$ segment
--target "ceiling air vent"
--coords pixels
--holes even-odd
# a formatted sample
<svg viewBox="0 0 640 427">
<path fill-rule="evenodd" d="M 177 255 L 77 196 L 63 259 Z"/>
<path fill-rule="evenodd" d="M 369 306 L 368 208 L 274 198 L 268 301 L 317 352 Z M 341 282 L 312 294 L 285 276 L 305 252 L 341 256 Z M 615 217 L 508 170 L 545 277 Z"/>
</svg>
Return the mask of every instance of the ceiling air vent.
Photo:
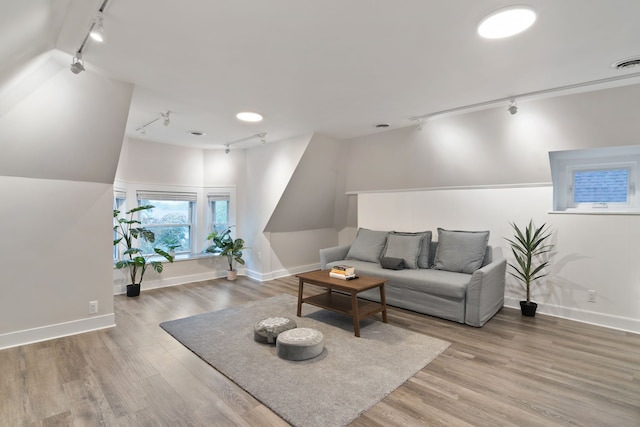
<svg viewBox="0 0 640 427">
<path fill-rule="evenodd" d="M 627 69 L 636 67 L 640 67 L 640 57 L 630 57 L 632 58 L 627 58 L 616 62 L 612 64 L 612 67 L 616 69 Z"/>
</svg>

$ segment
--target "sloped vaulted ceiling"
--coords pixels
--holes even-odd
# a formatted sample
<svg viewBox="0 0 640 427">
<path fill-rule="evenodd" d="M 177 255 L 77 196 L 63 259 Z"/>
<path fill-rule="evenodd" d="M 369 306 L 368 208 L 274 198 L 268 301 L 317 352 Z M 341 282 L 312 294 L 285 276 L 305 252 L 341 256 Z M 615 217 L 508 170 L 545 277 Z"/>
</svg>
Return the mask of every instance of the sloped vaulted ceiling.
<svg viewBox="0 0 640 427">
<path fill-rule="evenodd" d="M 89 70 L 75 76 L 69 70 L 69 57 L 54 48 L 69 12 L 70 0 L 22 0 L 13 2 L 4 1 L 0 21 L 0 83 L 0 175 L 91 182 L 112 183 L 114 178 L 125 129 L 133 89 L 132 85 L 107 78 Z"/>
</svg>

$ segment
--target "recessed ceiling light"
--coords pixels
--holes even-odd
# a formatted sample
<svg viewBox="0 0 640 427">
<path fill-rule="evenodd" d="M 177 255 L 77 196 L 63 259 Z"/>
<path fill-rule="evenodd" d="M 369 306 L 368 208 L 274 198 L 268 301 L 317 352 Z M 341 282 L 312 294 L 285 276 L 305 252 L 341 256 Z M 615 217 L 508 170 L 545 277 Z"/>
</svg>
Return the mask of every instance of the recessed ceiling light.
<svg viewBox="0 0 640 427">
<path fill-rule="evenodd" d="M 261 114 L 253 112 L 241 112 L 236 115 L 236 116 L 239 120 L 249 122 L 257 122 L 262 121 L 263 117 Z"/>
<path fill-rule="evenodd" d="M 206 134 L 205 132 L 194 130 L 190 130 L 192 131 L 188 131 L 189 134 L 195 136 L 205 136 Z"/>
<path fill-rule="evenodd" d="M 615 62 L 611 64 L 611 67 L 617 69 L 627 69 L 636 67 L 640 67 L 640 56 L 635 56 L 637 57 L 631 57 L 620 60 Z"/>
<path fill-rule="evenodd" d="M 486 17 L 482 20 L 478 27 L 478 34 L 485 38 L 493 39 L 509 37 L 524 31 L 532 25 L 536 19 L 536 13 L 532 7 L 519 5 L 517 6 L 511 6 L 497 10 Z"/>
</svg>

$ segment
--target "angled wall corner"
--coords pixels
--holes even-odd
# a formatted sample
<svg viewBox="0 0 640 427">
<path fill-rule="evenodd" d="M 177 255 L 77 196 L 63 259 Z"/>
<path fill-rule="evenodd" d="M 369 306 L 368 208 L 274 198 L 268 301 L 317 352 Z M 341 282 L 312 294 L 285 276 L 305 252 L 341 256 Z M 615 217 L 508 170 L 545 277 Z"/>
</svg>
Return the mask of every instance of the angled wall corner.
<svg viewBox="0 0 640 427">
<path fill-rule="evenodd" d="M 288 184 L 270 218 L 264 231 L 271 232 L 292 232 L 322 229 L 340 229 L 345 227 L 347 222 L 347 213 L 349 205 L 344 190 L 344 168 L 349 163 L 342 146 L 344 142 L 322 135 L 314 134 L 309 143 Z"/>
</svg>

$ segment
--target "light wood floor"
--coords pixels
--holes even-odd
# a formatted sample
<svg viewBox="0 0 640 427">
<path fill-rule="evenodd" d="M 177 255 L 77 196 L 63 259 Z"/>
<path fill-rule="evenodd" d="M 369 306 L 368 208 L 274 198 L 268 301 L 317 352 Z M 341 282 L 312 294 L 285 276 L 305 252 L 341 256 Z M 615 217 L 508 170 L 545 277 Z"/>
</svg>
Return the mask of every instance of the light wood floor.
<svg viewBox="0 0 640 427">
<path fill-rule="evenodd" d="M 143 292 L 139 298 L 115 297 L 116 328 L 0 351 L 0 426 L 287 426 L 284 421 L 177 342 L 158 326 L 160 322 L 233 306 L 282 293 L 297 294 L 297 283 L 294 277 L 262 283 L 240 277 L 234 284 L 223 279 Z M 533 319 L 521 317 L 519 311 L 505 308 L 482 328 L 474 328 L 426 316 L 390 308 L 389 323 L 449 341 L 452 345 L 413 378 L 353 422 L 353 426 L 634 426 L 640 426 L 640 336 L 540 315 Z"/>
</svg>

